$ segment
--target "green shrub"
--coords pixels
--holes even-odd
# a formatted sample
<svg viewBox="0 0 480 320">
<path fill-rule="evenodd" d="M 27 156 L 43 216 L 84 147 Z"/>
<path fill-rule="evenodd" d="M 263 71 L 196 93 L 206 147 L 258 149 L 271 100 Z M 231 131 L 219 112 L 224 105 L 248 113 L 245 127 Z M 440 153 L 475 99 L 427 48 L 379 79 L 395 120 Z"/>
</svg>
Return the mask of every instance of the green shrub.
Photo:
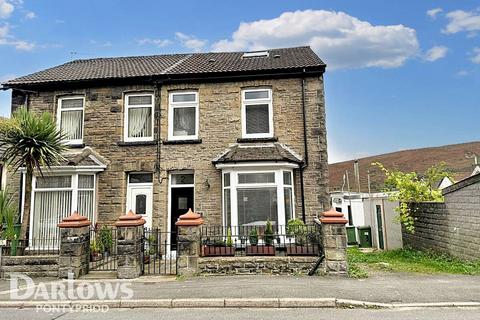
<svg viewBox="0 0 480 320">
<path fill-rule="evenodd" d="M 273 228 L 272 224 L 270 220 L 267 220 L 266 225 L 266 227 L 264 233 L 264 238 L 265 244 L 270 246 L 271 245 L 273 244 L 274 236 Z"/>
<path fill-rule="evenodd" d="M 231 233 L 231 229 L 229 227 L 227 230 L 227 236 L 226 245 L 229 247 L 233 247 L 233 242 Z"/>
<path fill-rule="evenodd" d="M 249 241 L 251 245 L 257 245 L 258 243 L 258 232 L 256 227 L 255 227 L 250 231 L 249 236 Z"/>
</svg>

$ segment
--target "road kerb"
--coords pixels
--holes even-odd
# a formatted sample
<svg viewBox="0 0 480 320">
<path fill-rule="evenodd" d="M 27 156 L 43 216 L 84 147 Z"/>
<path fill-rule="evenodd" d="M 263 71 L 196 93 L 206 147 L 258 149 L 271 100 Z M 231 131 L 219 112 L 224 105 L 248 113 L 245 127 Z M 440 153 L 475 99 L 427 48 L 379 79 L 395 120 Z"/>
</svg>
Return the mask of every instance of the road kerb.
<svg viewBox="0 0 480 320">
<path fill-rule="evenodd" d="M 279 298 L 279 307 L 282 308 L 336 308 L 336 298 Z"/>
<path fill-rule="evenodd" d="M 0 301 L 0 308 L 35 308 L 39 306 L 69 306 L 73 307 L 84 306 L 107 306 L 112 309 L 119 308 L 331 308 L 374 309 L 391 309 L 414 308 L 456 308 L 467 307 L 480 308 L 480 302 L 444 302 L 422 303 L 385 303 L 343 299 L 327 298 L 230 298 L 226 299 L 220 298 L 194 298 L 190 299 L 148 299 L 126 300 L 75 300 L 39 301 L 29 300 L 31 301 L 18 300 Z"/>
<path fill-rule="evenodd" d="M 228 308 L 279 308 L 279 298 L 230 298 L 225 300 L 225 307 Z"/>
</svg>

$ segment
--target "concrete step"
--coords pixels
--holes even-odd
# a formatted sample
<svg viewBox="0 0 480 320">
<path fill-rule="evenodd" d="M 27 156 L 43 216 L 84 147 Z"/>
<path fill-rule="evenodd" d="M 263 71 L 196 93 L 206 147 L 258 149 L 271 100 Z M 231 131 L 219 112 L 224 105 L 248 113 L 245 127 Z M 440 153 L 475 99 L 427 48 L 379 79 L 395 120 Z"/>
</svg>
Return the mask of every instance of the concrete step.
<svg viewBox="0 0 480 320">
<path fill-rule="evenodd" d="M 117 271 L 89 271 L 89 273 L 81 278 L 82 279 L 88 280 L 95 279 L 117 279 Z"/>
</svg>

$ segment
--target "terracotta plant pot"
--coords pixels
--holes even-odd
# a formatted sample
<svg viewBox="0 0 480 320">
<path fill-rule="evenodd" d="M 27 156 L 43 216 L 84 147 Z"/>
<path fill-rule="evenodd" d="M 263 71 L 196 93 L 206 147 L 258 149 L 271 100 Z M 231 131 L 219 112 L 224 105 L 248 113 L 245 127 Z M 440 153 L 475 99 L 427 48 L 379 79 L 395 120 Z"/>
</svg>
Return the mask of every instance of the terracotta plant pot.
<svg viewBox="0 0 480 320">
<path fill-rule="evenodd" d="M 246 247 L 246 255 L 257 256 L 274 256 L 275 254 L 275 248 L 274 246 L 266 245 L 250 245 Z"/>
<path fill-rule="evenodd" d="M 319 253 L 318 246 L 306 246 L 292 245 L 288 245 L 286 249 L 287 249 L 287 255 L 290 256 L 307 256 L 312 255 L 312 256 L 320 254 Z"/>
<path fill-rule="evenodd" d="M 203 248 L 203 256 L 234 256 L 235 254 L 235 248 L 233 247 L 224 247 L 214 246 L 204 245 Z"/>
</svg>

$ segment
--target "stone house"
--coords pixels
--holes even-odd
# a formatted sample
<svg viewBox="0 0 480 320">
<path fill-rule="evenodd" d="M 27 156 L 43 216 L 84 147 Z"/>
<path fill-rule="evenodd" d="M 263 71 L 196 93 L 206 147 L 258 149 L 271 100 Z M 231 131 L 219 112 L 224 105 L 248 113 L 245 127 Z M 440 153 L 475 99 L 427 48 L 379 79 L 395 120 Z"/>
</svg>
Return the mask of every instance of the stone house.
<svg viewBox="0 0 480 320">
<path fill-rule="evenodd" d="M 34 239 L 58 232 L 55 225 L 74 210 L 100 224 L 111 224 L 130 209 L 145 216 L 147 227 L 171 231 L 179 215 L 191 208 L 203 215 L 207 225 L 255 225 L 270 220 L 277 225 L 285 225 L 288 220 L 295 217 L 310 222 L 329 206 L 327 187 L 327 154 L 323 74 L 326 66 L 308 46 L 251 52 L 179 54 L 76 60 L 6 82 L 2 88 L 12 90 L 12 112 L 23 106 L 33 112 L 50 112 L 55 115 L 58 126 L 66 134 L 69 147 L 65 162 L 51 169 L 45 178 L 34 178 L 31 205 L 30 238 Z M 10 184 L 21 191 L 25 186 L 21 177 L 11 177 Z"/>
</svg>

